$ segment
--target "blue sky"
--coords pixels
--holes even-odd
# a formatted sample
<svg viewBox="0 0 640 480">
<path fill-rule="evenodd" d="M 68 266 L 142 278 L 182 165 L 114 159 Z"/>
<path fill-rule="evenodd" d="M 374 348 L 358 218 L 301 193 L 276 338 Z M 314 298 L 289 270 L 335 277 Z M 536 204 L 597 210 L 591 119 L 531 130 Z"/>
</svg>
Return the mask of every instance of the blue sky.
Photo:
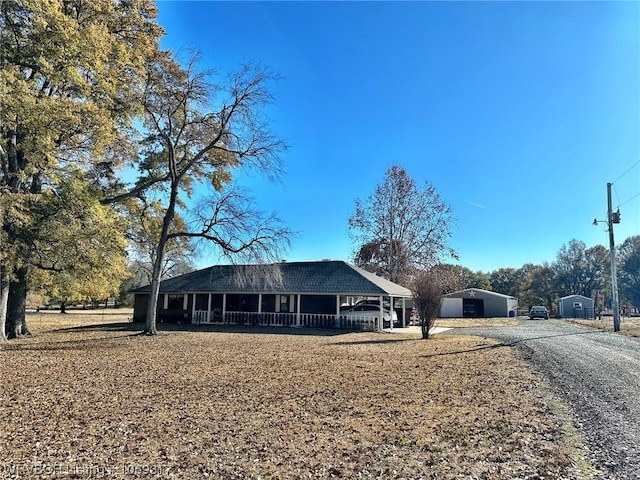
<svg viewBox="0 0 640 480">
<path fill-rule="evenodd" d="M 606 183 L 613 182 L 613 208 L 620 207 L 622 222 L 614 228 L 617 243 L 640 232 L 640 2 L 212 2 L 158 1 L 159 21 L 166 31 L 162 46 L 174 49 L 195 47 L 201 51 L 203 65 L 227 73 L 246 61 L 257 61 L 283 76 L 273 87 L 276 103 L 267 110 L 273 131 L 290 145 L 282 157 L 287 172 L 281 183 L 271 183 L 256 176 L 243 178 L 263 211 L 274 212 L 298 234 L 286 259 L 292 261 L 330 259 L 352 260 L 353 245 L 349 238 L 347 220 L 355 208 L 355 199 L 370 196 L 390 165 L 401 164 L 418 183 L 430 181 L 452 207 L 456 218 L 451 243 L 461 258 L 456 262 L 475 271 L 553 262 L 560 247 L 575 238 L 590 246 L 609 244 L 604 225 L 592 227 L 593 218 L 606 219 Z M 203 266 L 216 260 L 203 256 Z"/>
</svg>

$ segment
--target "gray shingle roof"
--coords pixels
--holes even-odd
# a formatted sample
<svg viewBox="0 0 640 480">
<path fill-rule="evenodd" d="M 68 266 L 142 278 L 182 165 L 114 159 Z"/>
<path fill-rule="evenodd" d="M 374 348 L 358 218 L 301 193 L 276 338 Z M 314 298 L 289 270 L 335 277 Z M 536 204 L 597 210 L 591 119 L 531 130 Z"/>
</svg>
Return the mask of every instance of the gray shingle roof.
<svg viewBox="0 0 640 480">
<path fill-rule="evenodd" d="M 363 295 L 386 295 L 402 297 L 411 297 L 410 290 L 343 261 L 320 261 L 318 262 L 285 262 L 266 266 L 228 265 L 213 266 L 162 281 L 160 287 L 160 293 L 198 292 L 234 293 L 281 293 Z M 280 271 L 279 282 L 268 284 L 265 279 L 270 275 L 264 274 L 264 269 L 274 267 Z M 149 285 L 133 290 L 134 293 L 144 293 L 149 291 Z"/>
<path fill-rule="evenodd" d="M 489 297 L 493 296 L 502 298 L 515 299 L 516 297 L 491 291 L 473 287 L 443 295 L 445 296 L 443 297 L 461 298 L 464 296 L 468 297 L 469 293 L 473 292 L 483 296 L 483 298 L 489 296 Z"/>
</svg>

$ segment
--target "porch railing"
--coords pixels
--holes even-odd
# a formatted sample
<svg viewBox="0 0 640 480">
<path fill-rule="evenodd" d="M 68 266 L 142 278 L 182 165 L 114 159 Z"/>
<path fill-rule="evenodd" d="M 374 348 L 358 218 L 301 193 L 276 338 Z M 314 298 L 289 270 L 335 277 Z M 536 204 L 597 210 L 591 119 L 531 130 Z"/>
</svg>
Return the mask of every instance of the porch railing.
<svg viewBox="0 0 640 480">
<path fill-rule="evenodd" d="M 201 311 L 195 311 L 193 317 L 193 324 L 239 325 L 280 326 L 295 326 L 313 328 L 331 328 L 373 331 L 378 329 L 378 318 L 374 317 L 338 316 L 330 314 L 317 314 L 303 313 L 299 315 L 299 324 L 297 324 L 297 313 L 248 312 L 225 312 L 225 315 L 213 315 L 213 312 Z"/>
</svg>

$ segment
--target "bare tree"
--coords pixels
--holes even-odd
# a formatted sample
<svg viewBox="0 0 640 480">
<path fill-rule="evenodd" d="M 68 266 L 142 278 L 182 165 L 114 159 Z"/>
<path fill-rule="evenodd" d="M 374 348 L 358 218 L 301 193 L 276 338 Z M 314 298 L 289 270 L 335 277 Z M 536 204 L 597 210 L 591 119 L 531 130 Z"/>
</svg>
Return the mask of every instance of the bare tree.
<svg viewBox="0 0 640 480">
<path fill-rule="evenodd" d="M 403 168 L 393 164 L 387 171 L 384 182 L 376 187 L 375 192 L 364 201 L 357 199 L 355 211 L 349 219 L 350 232 L 356 243 L 355 263 L 361 267 L 374 272 L 394 282 L 402 282 L 413 269 L 424 269 L 436 264 L 444 256 L 457 257 L 456 252 L 447 244 L 451 235 L 450 230 L 453 220 L 451 207 L 443 201 L 434 186 L 427 181 L 421 190 Z"/>
<path fill-rule="evenodd" d="M 418 312 L 420 318 L 421 330 L 423 339 L 428 339 L 430 330 L 433 326 L 440 313 L 441 304 L 443 295 L 452 291 L 459 287 L 460 281 L 453 269 L 441 265 L 437 265 L 427 270 L 423 270 L 417 271 L 411 280 L 411 288 L 414 300 L 414 304 Z"/>
<path fill-rule="evenodd" d="M 280 257 L 280 249 L 288 244 L 291 233 L 276 217 L 263 215 L 253 207 L 248 197 L 232 187 L 232 171 L 241 167 L 253 167 L 271 178 L 277 178 L 282 171 L 278 155 L 286 146 L 269 132 L 262 110 L 272 100 L 267 84 L 276 78 L 260 66 L 248 65 L 219 84 L 210 83 L 212 73 L 198 71 L 195 55 L 183 69 L 169 52 L 161 52 L 150 67 L 142 102 L 145 110 L 145 126 L 138 167 L 140 175 L 136 184 L 129 190 L 107 201 L 117 201 L 154 195 L 162 205 L 156 244 L 149 302 L 146 318 L 145 334 L 156 334 L 156 311 L 162 270 L 169 241 L 178 238 L 202 239 L 210 242 L 226 256 L 263 263 Z M 213 193 L 194 208 L 190 203 L 195 191 L 200 198 L 205 190 Z M 175 224 L 182 211 L 185 222 L 181 225 Z"/>
</svg>

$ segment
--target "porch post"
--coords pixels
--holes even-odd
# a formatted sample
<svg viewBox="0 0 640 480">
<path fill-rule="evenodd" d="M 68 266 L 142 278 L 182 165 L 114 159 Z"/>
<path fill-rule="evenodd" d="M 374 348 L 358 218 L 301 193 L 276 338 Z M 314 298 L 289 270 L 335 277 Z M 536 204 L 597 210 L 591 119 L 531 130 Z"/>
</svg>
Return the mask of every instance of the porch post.
<svg viewBox="0 0 640 480">
<path fill-rule="evenodd" d="M 382 294 L 379 298 L 379 303 L 380 307 L 379 314 L 379 330 L 383 331 L 384 323 L 383 314 L 384 310 L 383 305 L 383 298 Z"/>
<path fill-rule="evenodd" d="M 195 313 L 196 309 L 196 293 L 194 293 L 192 305 L 191 319 L 191 323 L 193 324 L 196 323 Z"/>
<path fill-rule="evenodd" d="M 296 309 L 296 321 L 295 326 L 300 328 L 301 324 L 301 294 L 297 294 Z"/>
<path fill-rule="evenodd" d="M 226 293 L 223 294 L 222 313 L 222 323 L 226 323 Z"/>
<path fill-rule="evenodd" d="M 402 297 L 402 319 L 401 323 L 403 329 L 404 328 L 406 327 L 406 298 L 404 297 Z"/>
<path fill-rule="evenodd" d="M 207 321 L 210 322 L 212 321 L 211 315 L 211 311 L 212 295 L 210 292 L 208 295 L 207 315 Z"/>
</svg>

